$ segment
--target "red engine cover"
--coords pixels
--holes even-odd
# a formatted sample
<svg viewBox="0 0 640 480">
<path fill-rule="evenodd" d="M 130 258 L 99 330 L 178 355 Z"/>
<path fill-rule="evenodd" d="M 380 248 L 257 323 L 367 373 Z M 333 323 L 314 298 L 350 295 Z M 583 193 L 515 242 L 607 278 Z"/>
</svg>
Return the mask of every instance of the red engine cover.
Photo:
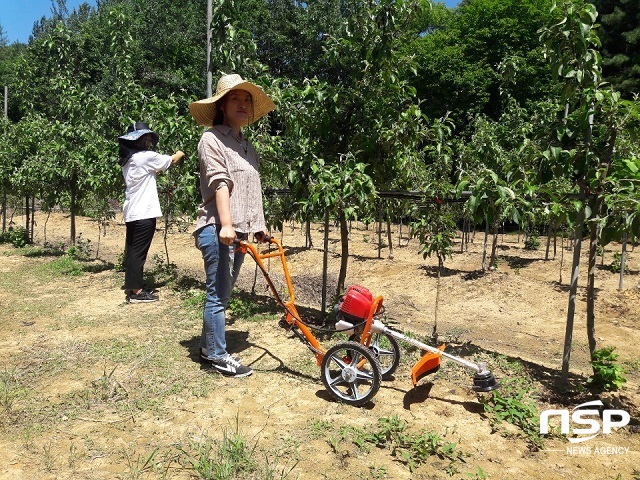
<svg viewBox="0 0 640 480">
<path fill-rule="evenodd" d="M 341 306 L 340 311 L 346 315 L 360 319 L 365 319 L 368 317 L 373 301 L 373 294 L 366 288 L 359 285 L 353 285 L 348 288 Z"/>
</svg>

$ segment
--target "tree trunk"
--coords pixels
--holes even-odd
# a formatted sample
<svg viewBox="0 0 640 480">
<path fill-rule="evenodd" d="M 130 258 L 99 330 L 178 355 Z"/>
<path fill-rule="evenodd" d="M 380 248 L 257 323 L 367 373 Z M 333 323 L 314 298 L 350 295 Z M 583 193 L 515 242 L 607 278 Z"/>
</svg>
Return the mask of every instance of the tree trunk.
<svg viewBox="0 0 640 480">
<path fill-rule="evenodd" d="M 30 208 L 29 195 L 25 195 L 25 213 L 26 217 L 25 220 L 26 237 L 27 239 L 31 238 L 30 231 Z"/>
<path fill-rule="evenodd" d="M 165 208 L 164 229 L 164 243 L 166 258 L 167 266 L 169 266 L 170 262 L 168 246 L 168 238 L 169 222 L 170 210 L 168 197 L 167 199 L 167 204 Z"/>
<path fill-rule="evenodd" d="M 432 333 L 432 339 L 435 345 L 438 343 L 438 312 L 440 291 L 441 277 L 441 273 L 443 265 L 442 257 L 438 254 L 438 270 L 437 275 L 436 294 L 434 314 L 434 323 Z"/>
<path fill-rule="evenodd" d="M 493 227 L 492 236 L 492 247 L 490 261 L 490 265 L 489 267 L 490 269 L 495 266 L 496 262 L 497 253 L 498 229 L 499 225 L 496 223 Z"/>
<path fill-rule="evenodd" d="M 590 359 L 597 347 L 595 332 L 595 273 L 597 260 L 598 232 L 598 227 L 595 221 L 591 227 L 590 236 L 588 263 L 587 289 L 587 300 L 586 304 L 587 316 L 586 320 L 587 334 L 590 353 Z M 592 211 L 596 219 L 599 218 L 602 201 L 601 202 L 600 197 L 596 197 L 590 202 Z"/>
<path fill-rule="evenodd" d="M 564 254 L 564 243 L 565 237 L 564 239 L 564 234 L 562 234 L 561 239 L 561 255 L 559 273 L 559 284 L 561 285 L 563 280 L 562 273 Z"/>
<path fill-rule="evenodd" d="M 349 252 L 348 230 L 347 225 L 347 220 L 343 211 L 339 210 L 339 219 L 341 238 L 341 261 L 337 287 L 336 296 L 341 295 L 345 289 L 345 283 L 347 271 Z"/>
<path fill-rule="evenodd" d="M 325 210 L 324 227 L 323 259 L 322 280 L 321 308 L 322 319 L 326 318 L 326 313 L 327 281 L 328 259 L 329 231 L 329 211 Z"/>
<path fill-rule="evenodd" d="M 388 246 L 389 250 L 389 254 L 388 259 L 394 259 L 393 246 L 391 230 L 391 224 L 389 219 L 386 220 L 387 236 Z"/>
<path fill-rule="evenodd" d="M 2 198 L 2 233 L 6 233 L 6 221 L 7 217 L 6 215 L 7 201 L 7 197 L 6 192 L 3 191 Z"/>
<path fill-rule="evenodd" d="M 312 221 L 308 220 L 304 223 L 306 223 L 305 234 L 305 247 L 308 248 L 313 248 L 313 245 L 311 233 L 311 222 Z"/>
<path fill-rule="evenodd" d="M 31 208 L 32 212 L 31 216 L 30 235 L 30 243 L 34 243 L 35 218 L 35 202 L 36 198 L 34 194 L 31 199 Z"/>
<path fill-rule="evenodd" d="M 624 274 L 626 266 L 626 250 L 628 239 L 628 234 L 626 231 L 623 235 L 622 247 L 621 258 L 621 265 L 619 279 L 619 284 L 618 289 L 620 292 L 623 288 L 623 282 Z"/>
<path fill-rule="evenodd" d="M 572 274 L 570 286 L 566 325 L 561 378 L 562 383 L 566 384 L 568 378 L 570 362 L 570 357 L 572 345 L 572 339 L 576 302 L 579 274 L 580 257 L 585 217 L 585 205 L 583 204 L 578 213 L 575 232 L 575 242 L 573 250 Z M 581 196 L 584 202 L 584 189 L 581 189 Z"/>
<path fill-rule="evenodd" d="M 486 266 L 487 246 L 488 240 L 489 226 L 485 219 L 485 230 L 483 246 L 482 263 L 481 268 L 483 272 L 486 271 Z"/>
<path fill-rule="evenodd" d="M 70 212 L 71 216 L 70 235 L 70 244 L 75 246 L 76 240 L 76 212 L 77 178 L 74 172 L 71 179 L 70 200 Z"/>
<path fill-rule="evenodd" d="M 378 259 L 381 259 L 382 239 L 382 209 L 380 206 L 378 209 L 378 233 L 377 231 L 378 237 Z"/>
<path fill-rule="evenodd" d="M 551 242 L 552 232 L 552 227 L 551 222 L 548 227 L 547 238 L 545 256 L 544 260 L 547 261 L 549 260 L 549 255 Z"/>
<path fill-rule="evenodd" d="M 44 231 L 44 242 L 46 245 L 47 241 L 47 232 L 46 234 L 47 228 L 47 224 L 49 220 L 51 213 L 51 211 L 49 211 L 45 220 L 43 229 Z"/>
</svg>

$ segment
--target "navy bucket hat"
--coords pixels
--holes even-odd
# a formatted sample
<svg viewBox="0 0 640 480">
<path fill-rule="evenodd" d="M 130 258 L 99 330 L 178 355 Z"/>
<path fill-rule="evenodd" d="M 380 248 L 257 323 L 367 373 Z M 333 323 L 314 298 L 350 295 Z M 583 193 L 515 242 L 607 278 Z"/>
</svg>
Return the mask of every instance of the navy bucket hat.
<svg viewBox="0 0 640 480">
<path fill-rule="evenodd" d="M 123 135 L 118 137 L 118 138 L 122 140 L 135 141 L 141 137 L 146 134 L 151 134 L 153 139 L 154 145 L 157 145 L 159 141 L 159 136 L 155 131 L 151 130 L 148 124 L 143 122 L 138 122 L 130 124 L 127 128 L 127 133 Z"/>
</svg>

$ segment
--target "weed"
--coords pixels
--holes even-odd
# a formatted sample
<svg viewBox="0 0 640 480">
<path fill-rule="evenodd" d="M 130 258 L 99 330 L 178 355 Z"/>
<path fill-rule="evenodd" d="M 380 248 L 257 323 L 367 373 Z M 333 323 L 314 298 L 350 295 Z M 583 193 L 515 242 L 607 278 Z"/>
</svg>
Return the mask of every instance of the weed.
<svg viewBox="0 0 640 480">
<path fill-rule="evenodd" d="M 147 272 L 151 277 L 151 283 L 154 284 L 167 283 L 176 280 L 178 269 L 176 263 L 166 263 L 163 255 L 156 253 L 151 257 L 152 268 Z"/>
<path fill-rule="evenodd" d="M 75 470 L 78 462 L 82 457 L 78 451 L 76 446 L 73 442 L 70 446 L 69 451 L 69 456 L 67 462 L 68 466 L 71 470 Z"/>
<path fill-rule="evenodd" d="M 466 476 L 471 479 L 474 480 L 486 480 L 488 477 L 483 470 L 479 467 L 478 468 L 475 473 L 467 473 Z"/>
<path fill-rule="evenodd" d="M 234 317 L 242 319 L 248 319 L 252 317 L 258 313 L 259 309 L 257 305 L 249 300 L 244 299 L 238 296 L 232 296 L 230 299 L 228 308 L 233 312 Z"/>
<path fill-rule="evenodd" d="M 206 292 L 190 289 L 182 293 L 183 303 L 186 308 L 190 310 L 196 310 L 200 312 L 204 306 L 206 298 Z"/>
<path fill-rule="evenodd" d="M 72 256 L 66 255 L 58 258 L 46 264 L 43 268 L 54 276 L 81 276 L 84 272 L 84 267 Z"/>
<path fill-rule="evenodd" d="M 619 252 L 613 253 L 613 257 L 612 261 L 610 265 L 610 270 L 614 273 L 620 273 L 620 272 L 622 268 L 622 254 Z M 625 261 L 625 272 L 623 273 L 628 273 L 629 271 L 629 263 Z"/>
<path fill-rule="evenodd" d="M 103 371 L 103 376 L 92 381 L 93 387 L 100 401 L 105 402 L 112 400 L 117 400 L 121 397 L 126 394 L 126 392 L 120 383 L 112 377 L 117 367 L 115 367 L 107 374 L 106 370 Z"/>
<path fill-rule="evenodd" d="M 43 446 L 43 451 L 42 460 L 44 464 L 44 469 L 48 472 L 52 472 L 54 468 L 55 460 L 54 455 L 51 450 L 52 446 L 52 442 L 50 441 Z"/>
<path fill-rule="evenodd" d="M 322 420 L 315 420 L 311 425 L 311 432 L 309 435 L 311 439 L 315 439 L 325 437 L 326 433 L 332 430 L 333 426 L 330 421 Z"/>
<path fill-rule="evenodd" d="M 115 271 L 120 272 L 125 272 L 125 251 L 122 251 L 122 252 L 118 254 L 114 267 Z"/>
<path fill-rule="evenodd" d="M 390 448 L 392 456 L 397 458 L 408 467 L 411 472 L 418 466 L 426 462 L 429 457 L 435 455 L 442 459 L 450 460 L 446 469 L 450 474 L 457 473 L 456 463 L 464 460 L 464 454 L 457 450 L 457 443 L 446 443 L 435 432 L 421 432 L 417 434 L 407 433 L 407 423 L 395 416 L 389 418 L 383 417 L 378 420 L 378 429 L 363 434 L 359 439 L 371 443 L 380 448 Z"/>
<path fill-rule="evenodd" d="M 538 236 L 536 235 L 531 235 L 525 240 L 524 245 L 524 249 L 527 250 L 537 250 L 540 246 L 540 240 Z"/>
<path fill-rule="evenodd" d="M 19 396 L 19 387 L 16 375 L 14 371 L 6 371 L 0 373 L 0 407 L 3 413 L 2 418 L 8 418 L 12 412 L 15 399 Z"/>
<path fill-rule="evenodd" d="M 372 478 L 377 479 L 382 479 L 387 478 L 388 473 L 386 468 L 372 465 L 370 466 L 369 467 L 369 471 L 371 475 Z"/>
<path fill-rule="evenodd" d="M 288 477 L 297 464 L 297 460 L 290 468 L 286 466 L 279 469 L 277 465 L 272 465 L 267 457 L 263 463 L 257 460 L 256 444 L 250 446 L 239 428 L 238 416 L 236 416 L 236 424 L 231 431 L 224 429 L 222 433 L 222 440 L 218 442 L 206 442 L 195 445 L 196 452 L 194 456 L 178 446 L 178 448 L 186 457 L 197 477 L 206 480 L 222 480 L 242 478 L 258 478 L 266 480 L 278 479 L 283 480 Z"/>
<path fill-rule="evenodd" d="M 493 354 L 491 357 L 494 364 L 501 370 L 509 372 L 511 377 L 519 376 L 521 377 L 526 376 L 526 369 L 522 362 L 517 360 L 509 360 L 508 356 L 497 354 Z"/>
<path fill-rule="evenodd" d="M 543 441 L 539 434 L 539 413 L 536 404 L 530 398 L 533 390 L 520 379 L 506 379 L 502 384 L 500 389 L 492 391 L 491 395 L 481 399 L 485 411 L 491 418 L 492 427 L 497 431 L 501 422 L 506 422 L 519 427 L 534 450 L 540 450 L 543 446 Z"/>
<path fill-rule="evenodd" d="M 10 226 L 4 233 L 0 234 L 0 243 L 11 243 L 14 247 L 19 248 L 25 247 L 30 242 L 28 234 L 25 228 L 21 226 L 15 227 Z"/>
<path fill-rule="evenodd" d="M 141 479 L 145 473 L 157 471 L 155 457 L 158 451 L 157 447 L 149 456 L 145 457 L 139 455 L 134 458 L 126 452 L 125 453 L 128 471 L 127 472 L 130 479 Z"/>
<path fill-rule="evenodd" d="M 616 363 L 619 354 L 612 353 L 616 347 L 607 347 L 593 351 L 591 359 L 591 364 L 595 373 L 588 381 L 588 387 L 599 389 L 606 391 L 615 391 L 620 389 L 627 380 L 623 375 L 625 372 L 623 368 Z"/>
<path fill-rule="evenodd" d="M 340 438 L 337 437 L 333 435 L 330 435 L 327 440 L 327 442 L 331 448 L 334 454 L 338 454 L 340 450 Z"/>
<path fill-rule="evenodd" d="M 78 260 L 86 260 L 90 259 L 92 252 L 92 245 L 90 239 L 84 239 L 81 233 L 76 239 L 75 245 L 71 246 L 67 249 L 66 254 L 73 259 Z"/>
</svg>

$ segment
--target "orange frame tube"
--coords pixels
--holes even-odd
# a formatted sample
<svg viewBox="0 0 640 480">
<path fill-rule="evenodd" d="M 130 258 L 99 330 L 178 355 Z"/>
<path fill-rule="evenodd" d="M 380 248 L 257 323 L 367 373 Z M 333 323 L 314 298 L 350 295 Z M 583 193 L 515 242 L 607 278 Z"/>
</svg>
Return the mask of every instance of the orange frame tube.
<svg viewBox="0 0 640 480">
<path fill-rule="evenodd" d="M 268 243 L 275 245 L 277 250 L 260 253 L 255 246 L 245 241 L 238 241 L 238 248 L 244 253 L 249 253 L 262 271 L 276 300 L 285 308 L 285 320 L 290 325 L 294 325 L 299 328 L 302 334 L 309 344 L 316 357 L 317 364 L 320 366 L 326 352 L 312 332 L 303 322 L 295 306 L 295 294 L 288 266 L 285 257 L 284 250 L 278 240 L 268 235 L 267 239 Z M 283 268 L 288 291 L 289 299 L 285 301 L 279 295 L 271 281 L 263 261 L 269 258 L 279 258 Z"/>
</svg>

